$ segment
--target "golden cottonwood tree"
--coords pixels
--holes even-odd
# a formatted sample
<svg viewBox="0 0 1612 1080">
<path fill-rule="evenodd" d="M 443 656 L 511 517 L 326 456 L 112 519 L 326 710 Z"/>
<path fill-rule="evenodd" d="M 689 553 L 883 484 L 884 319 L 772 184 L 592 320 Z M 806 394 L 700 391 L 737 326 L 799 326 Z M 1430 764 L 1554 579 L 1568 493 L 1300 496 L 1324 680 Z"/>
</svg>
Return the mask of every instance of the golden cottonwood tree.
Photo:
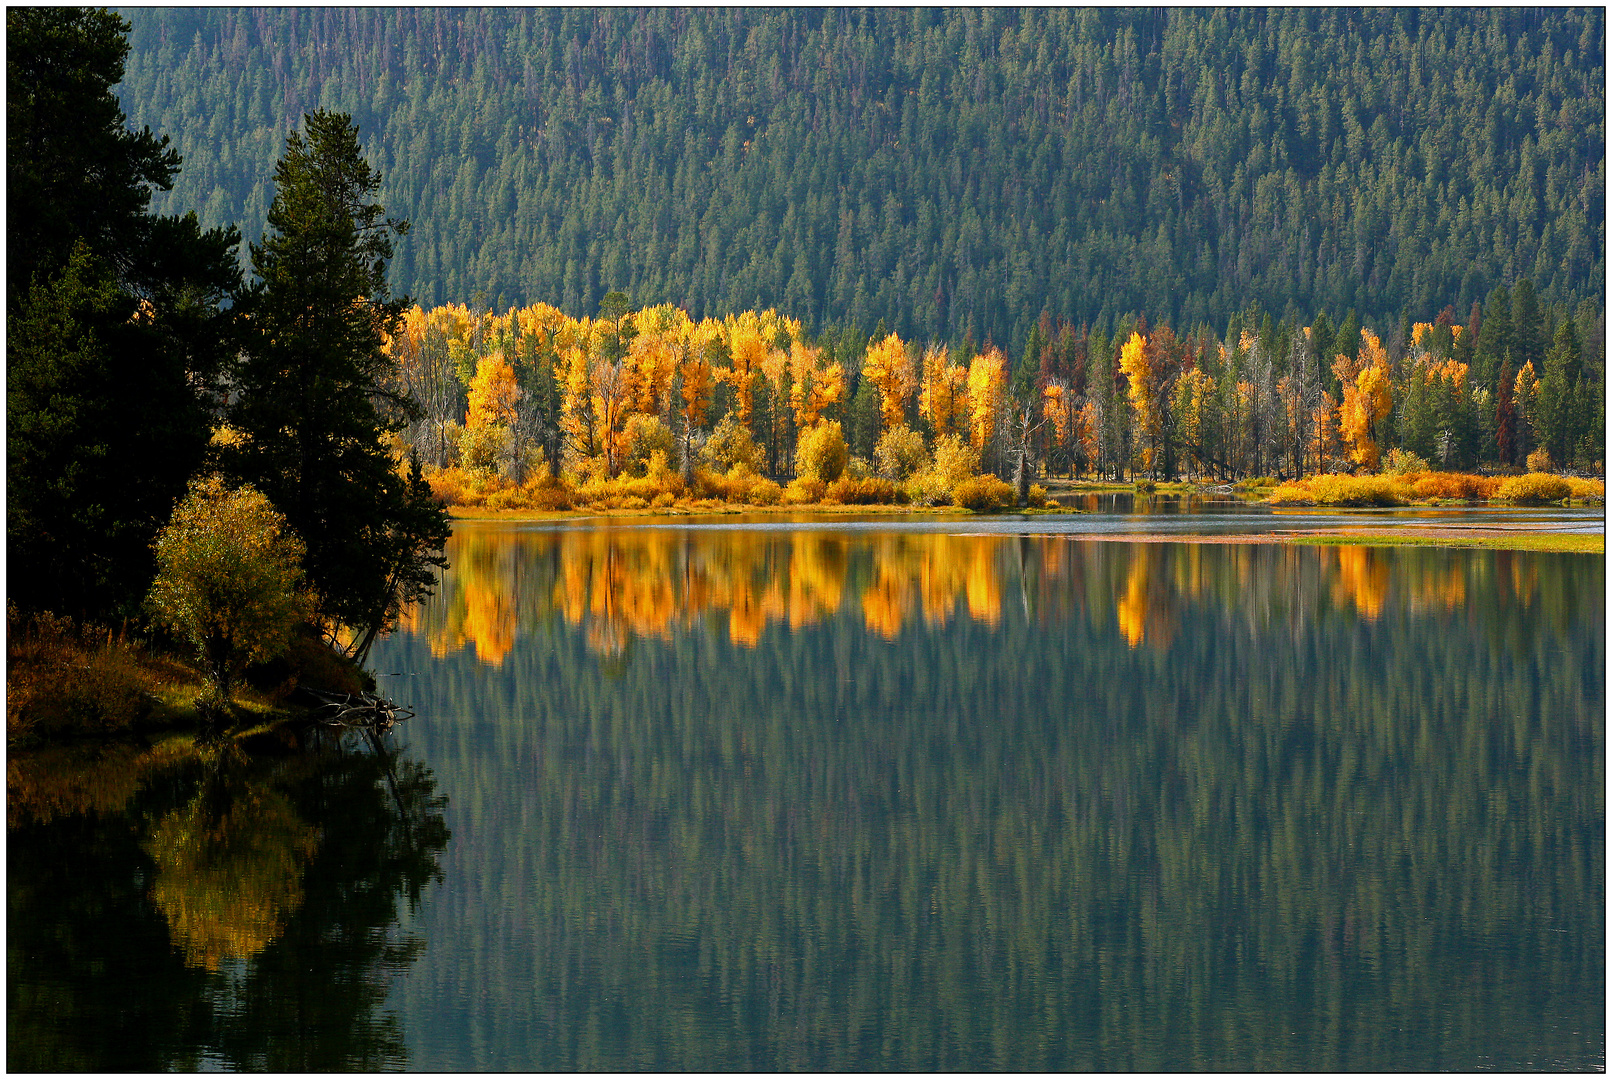
<svg viewBox="0 0 1612 1080">
<path fill-rule="evenodd" d="M 803 432 L 815 425 L 825 410 L 843 400 L 846 389 L 842 364 L 838 361 L 822 364 L 823 350 L 796 340 L 790 347 L 790 365 L 793 378 L 790 401 L 794 410 L 797 430 Z"/>
<path fill-rule="evenodd" d="M 921 365 L 919 405 L 921 415 L 929 422 L 937 439 L 967 423 L 967 369 L 961 365 L 951 364 L 947 349 L 931 345 L 923 354 Z"/>
<path fill-rule="evenodd" d="M 976 451 L 983 454 L 990 440 L 997 430 L 1006 384 L 1006 360 L 1001 351 L 993 348 L 983 354 L 975 356 L 969 366 L 967 389 L 971 441 Z"/>
<path fill-rule="evenodd" d="M 880 410 L 883 430 L 905 424 L 905 403 L 915 387 L 915 381 L 912 360 L 905 345 L 897 335 L 891 334 L 881 341 L 869 346 L 863 364 L 863 375 L 880 392 Z"/>
<path fill-rule="evenodd" d="M 728 335 L 729 365 L 717 373 L 718 378 L 732 386 L 734 393 L 734 411 L 739 422 L 749 429 L 753 414 L 755 381 L 769 348 L 768 342 L 764 339 L 758 317 L 752 312 L 746 312 L 737 317 L 730 316 Z"/>
<path fill-rule="evenodd" d="M 1343 390 L 1344 399 L 1340 409 L 1340 425 L 1342 437 L 1348 445 L 1351 460 L 1368 469 L 1376 469 L 1381 453 L 1378 443 L 1378 425 L 1391 412 L 1393 400 L 1386 354 L 1377 337 L 1368 330 L 1362 330 L 1363 343 L 1353 366 L 1358 370 L 1352 381 L 1345 383 Z"/>
</svg>

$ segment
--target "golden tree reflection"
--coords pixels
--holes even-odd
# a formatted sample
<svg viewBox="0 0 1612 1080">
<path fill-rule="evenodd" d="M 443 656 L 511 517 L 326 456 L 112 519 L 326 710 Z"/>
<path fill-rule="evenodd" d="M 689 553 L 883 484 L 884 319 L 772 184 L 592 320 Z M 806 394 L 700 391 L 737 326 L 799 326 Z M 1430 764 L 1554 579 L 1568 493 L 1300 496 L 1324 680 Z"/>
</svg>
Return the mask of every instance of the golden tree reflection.
<svg viewBox="0 0 1612 1080">
<path fill-rule="evenodd" d="M 1322 549 L 1333 552 L 1336 562 L 1337 572 L 1332 593 L 1339 604 L 1351 602 L 1363 617 L 1374 622 L 1381 614 L 1387 597 L 1389 582 L 1389 567 L 1382 551 L 1361 546 L 1344 546 L 1332 549 Z"/>
<path fill-rule="evenodd" d="M 154 827 L 144 845 L 158 871 L 150 893 L 153 903 L 167 920 L 174 944 L 183 952 L 187 965 L 213 971 L 226 959 L 250 959 L 282 933 L 287 919 L 302 905 L 302 871 L 318 848 L 318 832 L 298 817 L 286 796 L 265 785 L 233 781 L 218 773 L 203 784 L 201 791 L 185 806 L 164 816 Z"/>
<path fill-rule="evenodd" d="M 1283 612 L 1345 607 L 1367 621 L 1378 621 L 1393 601 L 1413 611 L 1463 610 L 1476 573 L 1498 575 L 1525 604 L 1535 587 L 1533 561 L 1431 551 L 1409 552 L 1354 546 L 1308 548 L 1164 543 L 1110 544 L 1072 536 L 941 535 L 893 530 L 879 533 L 607 527 L 547 531 L 471 525 L 456 532 L 447 549 L 452 566 L 440 595 L 406 615 L 404 628 L 422 634 L 437 657 L 468 646 L 483 664 L 498 665 L 510 654 L 520 634 L 538 632 L 550 617 L 584 630 L 590 650 L 620 656 L 635 637 L 666 640 L 699 627 L 715 627 L 737 646 L 754 649 L 771 627 L 798 631 L 848 613 L 876 636 L 893 641 L 921 614 L 924 626 L 946 626 L 957 612 L 993 629 L 1002 623 L 1004 594 L 1020 598 L 1027 616 L 1041 620 L 1089 607 L 1114 612 L 1117 632 L 1130 647 L 1169 648 L 1186 605 L 1209 605 L 1264 620 Z"/>
</svg>

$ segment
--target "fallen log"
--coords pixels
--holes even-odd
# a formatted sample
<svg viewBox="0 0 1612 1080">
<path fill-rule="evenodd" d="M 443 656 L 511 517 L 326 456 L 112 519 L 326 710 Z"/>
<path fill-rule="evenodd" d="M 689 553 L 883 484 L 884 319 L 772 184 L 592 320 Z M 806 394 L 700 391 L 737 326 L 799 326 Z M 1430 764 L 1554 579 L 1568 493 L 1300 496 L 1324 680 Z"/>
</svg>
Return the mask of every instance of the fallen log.
<svg viewBox="0 0 1612 1080">
<path fill-rule="evenodd" d="M 327 726 L 364 728 L 385 732 L 390 731 L 395 724 L 415 716 L 414 712 L 386 699 L 366 693 L 334 693 L 301 686 L 298 692 L 314 705 L 314 719 Z"/>
</svg>

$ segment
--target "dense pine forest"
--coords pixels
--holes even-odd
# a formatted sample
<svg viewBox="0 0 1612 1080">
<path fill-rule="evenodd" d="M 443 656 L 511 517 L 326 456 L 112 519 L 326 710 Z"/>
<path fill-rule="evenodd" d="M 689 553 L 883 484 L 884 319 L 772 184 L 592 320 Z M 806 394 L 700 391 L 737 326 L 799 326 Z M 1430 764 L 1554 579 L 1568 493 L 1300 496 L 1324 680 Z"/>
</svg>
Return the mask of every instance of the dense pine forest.
<svg viewBox="0 0 1612 1080">
<path fill-rule="evenodd" d="M 879 323 L 909 339 L 993 342 L 1017 359 L 1042 315 L 1111 332 L 1128 312 L 1184 330 L 1206 323 L 1219 331 L 1251 304 L 1295 325 L 1353 314 L 1392 347 L 1394 329 L 1453 307 L 1458 324 L 1495 289 L 1528 278 L 1543 304 L 1602 307 L 1604 271 L 1604 13 L 1601 9 L 961 10 L 128 9 L 132 49 L 120 98 L 133 123 L 172 135 L 186 167 L 154 211 L 197 210 L 204 226 L 237 224 L 254 239 L 272 198 L 272 166 L 287 133 L 315 106 L 350 112 L 384 181 L 383 200 L 415 223 L 392 268 L 393 287 L 428 306 L 483 297 L 489 309 L 546 301 L 574 316 L 591 315 L 612 288 L 645 305 L 672 303 L 697 318 L 775 307 L 817 334 L 839 325 L 866 337 Z"/>
</svg>

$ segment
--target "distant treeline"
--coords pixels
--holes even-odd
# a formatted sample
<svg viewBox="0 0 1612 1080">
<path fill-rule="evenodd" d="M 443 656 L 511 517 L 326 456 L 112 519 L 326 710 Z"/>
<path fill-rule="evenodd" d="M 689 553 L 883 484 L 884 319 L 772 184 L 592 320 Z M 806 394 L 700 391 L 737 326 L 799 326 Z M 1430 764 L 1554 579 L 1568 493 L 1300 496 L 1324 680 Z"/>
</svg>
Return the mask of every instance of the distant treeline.
<svg viewBox="0 0 1612 1080">
<path fill-rule="evenodd" d="M 1182 329 L 1222 327 L 1251 304 L 1303 326 L 1323 311 L 1385 330 L 1451 305 L 1458 313 L 1527 277 L 1545 305 L 1604 303 L 1604 10 L 1597 8 L 1527 9 L 1064 10 L 308 9 L 129 9 L 132 49 L 121 98 L 132 121 L 172 134 L 186 167 L 156 211 L 198 208 L 203 226 L 237 224 L 255 238 L 271 198 L 272 164 L 302 113 L 320 105 L 351 112 L 386 183 L 383 199 L 415 222 L 392 268 L 394 288 L 429 306 L 485 295 L 489 309 L 546 300 L 575 316 L 592 314 L 611 288 L 702 317 L 774 307 L 819 334 L 836 325 L 866 336 L 880 319 L 906 339 L 991 342 L 1019 356 L 1043 312 L 1111 335 L 1134 312 Z"/>
<path fill-rule="evenodd" d="M 1452 308 L 1382 334 L 1350 317 L 1336 326 L 1323 314 L 1311 325 L 1234 315 L 1224 339 L 1207 328 L 1183 334 L 1139 316 L 1122 319 L 1111 334 L 1041 318 L 1018 358 L 994 348 L 841 334 L 811 338 L 800 323 L 769 309 L 698 320 L 669 304 L 633 310 L 624 293 L 609 293 L 597 318 L 575 319 L 545 302 L 497 313 L 458 304 L 408 310 L 386 348 L 396 364 L 394 391 L 420 408 L 400 429 L 400 451 L 417 450 L 427 470 L 461 467 L 482 484 L 524 483 L 535 466 L 576 483 L 657 476 L 680 461 L 691 482 L 696 458 L 710 470 L 758 473 L 777 481 L 879 475 L 921 505 L 954 501 L 956 485 L 982 469 L 1006 478 L 1027 464 L 1033 472 L 1231 479 L 1365 470 L 1568 468 L 1600 472 L 1604 458 L 1604 335 L 1601 312 L 1542 306 L 1527 278 L 1471 306 L 1462 325 Z M 821 439 L 834 441 L 841 460 L 827 466 Z M 437 485 L 440 498 L 462 503 L 461 489 Z"/>
</svg>

